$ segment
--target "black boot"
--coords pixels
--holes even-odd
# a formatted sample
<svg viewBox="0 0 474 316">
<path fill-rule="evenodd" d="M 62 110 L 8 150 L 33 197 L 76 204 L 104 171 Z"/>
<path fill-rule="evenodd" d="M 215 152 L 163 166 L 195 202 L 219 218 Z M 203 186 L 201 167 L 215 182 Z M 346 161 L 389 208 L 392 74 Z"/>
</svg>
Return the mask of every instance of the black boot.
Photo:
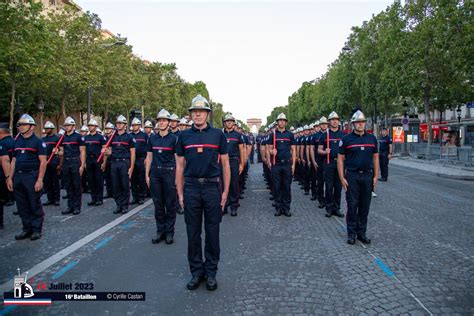
<svg viewBox="0 0 474 316">
<path fill-rule="evenodd" d="M 165 240 L 165 234 L 160 234 L 160 232 L 157 236 L 157 238 L 152 239 L 152 243 L 154 244 L 157 244 L 164 240 Z"/>
<path fill-rule="evenodd" d="M 32 236 L 32 232 L 26 232 L 24 231 L 18 235 L 15 235 L 15 240 L 23 240 L 28 238 Z"/>
<path fill-rule="evenodd" d="M 166 241 L 165 239 L 166 244 L 173 244 L 174 240 L 173 242 L 173 234 L 171 233 L 167 233 L 166 236 Z"/>
<path fill-rule="evenodd" d="M 190 290 L 194 290 L 198 288 L 200 284 L 201 283 L 205 280 L 204 277 L 205 276 L 193 276 L 191 280 L 187 283 L 187 289 Z"/>
<path fill-rule="evenodd" d="M 41 233 L 39 232 L 33 232 L 30 238 L 32 240 L 37 240 L 41 238 Z"/>
<path fill-rule="evenodd" d="M 217 284 L 216 278 L 212 276 L 208 276 L 206 282 L 206 287 L 208 291 L 212 291 L 216 290 L 218 285 Z"/>
</svg>

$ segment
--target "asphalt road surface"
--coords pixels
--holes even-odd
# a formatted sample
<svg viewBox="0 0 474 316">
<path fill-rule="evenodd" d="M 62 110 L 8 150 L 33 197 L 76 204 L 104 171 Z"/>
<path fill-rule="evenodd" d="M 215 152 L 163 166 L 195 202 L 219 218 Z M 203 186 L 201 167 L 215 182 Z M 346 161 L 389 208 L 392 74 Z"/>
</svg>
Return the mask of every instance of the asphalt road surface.
<svg viewBox="0 0 474 316">
<path fill-rule="evenodd" d="M 414 170 L 391 166 L 389 182 L 380 183 L 376 191 L 379 196 L 373 199 L 369 219 L 368 234 L 373 244 L 365 246 L 359 243 L 353 246 L 347 244 L 343 218 L 324 218 L 324 212 L 293 183 L 292 217 L 274 217 L 268 192 L 262 179 L 261 164 L 255 164 L 251 166 L 246 193 L 237 217 L 225 216 L 221 225 L 221 258 L 218 275 L 219 289 L 209 293 L 203 285 L 196 291 L 186 291 L 186 283 L 190 278 L 186 255 L 187 243 L 183 215 L 177 216 L 175 244 L 151 244 L 156 229 L 151 201 L 125 215 L 112 215 L 115 205 L 109 198 L 101 207 L 85 207 L 79 216 L 60 215 L 66 203 L 61 200 L 61 207 L 47 207 L 43 238 L 37 241 L 14 241 L 14 235 L 21 231 L 20 219 L 12 214 L 14 206 L 5 209 L 5 229 L 0 232 L 0 282 L 3 291 L 13 289 L 10 281 L 18 269 L 31 272 L 29 282 L 35 290 L 38 283 L 92 283 L 95 291 L 127 291 L 146 292 L 146 302 L 54 302 L 49 306 L 0 306 L 0 313 L 32 315 L 120 315 L 299 314 L 444 314 L 474 314 L 474 182 L 444 179 Z M 90 198 L 86 193 L 83 197 L 83 206 Z M 345 207 L 345 198 L 343 194 L 343 211 Z"/>
</svg>

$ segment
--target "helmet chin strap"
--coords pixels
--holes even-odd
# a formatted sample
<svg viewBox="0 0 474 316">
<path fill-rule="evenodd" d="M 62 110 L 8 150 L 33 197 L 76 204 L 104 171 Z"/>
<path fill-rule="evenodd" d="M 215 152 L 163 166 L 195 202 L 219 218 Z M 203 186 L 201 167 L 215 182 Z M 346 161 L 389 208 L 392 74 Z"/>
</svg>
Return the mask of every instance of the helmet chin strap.
<svg viewBox="0 0 474 316">
<path fill-rule="evenodd" d="M 24 135 L 28 133 L 32 130 L 32 126 L 34 129 L 34 125 L 29 125 L 29 128 L 24 132 L 20 132 L 21 135 Z"/>
</svg>

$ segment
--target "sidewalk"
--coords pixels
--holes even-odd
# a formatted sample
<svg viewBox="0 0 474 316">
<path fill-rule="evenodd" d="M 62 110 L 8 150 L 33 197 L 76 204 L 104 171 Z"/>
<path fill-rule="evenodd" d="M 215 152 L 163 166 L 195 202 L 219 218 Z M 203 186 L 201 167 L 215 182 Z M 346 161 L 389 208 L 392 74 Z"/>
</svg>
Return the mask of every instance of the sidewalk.
<svg viewBox="0 0 474 316">
<path fill-rule="evenodd" d="M 469 167 L 444 164 L 440 162 L 434 161 L 430 161 L 408 157 L 394 157 L 390 162 L 391 165 L 410 168 L 419 170 L 435 174 L 440 177 L 445 178 L 461 180 L 474 180 L 474 168 Z"/>
</svg>

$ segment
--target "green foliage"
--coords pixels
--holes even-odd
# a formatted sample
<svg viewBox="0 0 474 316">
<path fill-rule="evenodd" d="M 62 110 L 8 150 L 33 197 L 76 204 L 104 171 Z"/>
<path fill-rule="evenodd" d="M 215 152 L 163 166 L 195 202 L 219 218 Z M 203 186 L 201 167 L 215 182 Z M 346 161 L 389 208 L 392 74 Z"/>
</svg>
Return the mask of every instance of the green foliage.
<svg viewBox="0 0 474 316">
<path fill-rule="evenodd" d="M 132 46 L 126 44 L 126 39 L 114 38 L 107 40 L 100 40 L 101 20 L 97 15 L 89 12 L 78 14 L 70 8 L 45 14 L 41 2 L 33 0 L 23 1 L 8 0 L 0 2 L 0 102 L 1 116 L 8 117 L 13 121 L 13 114 L 20 111 L 27 111 L 32 114 L 38 113 L 38 104 L 41 99 L 45 102 L 44 114 L 59 120 L 67 114 L 82 112 L 87 113 L 87 90 L 92 89 L 92 114 L 103 118 L 103 123 L 119 114 L 129 115 L 132 110 L 143 110 L 145 118 L 154 119 L 158 111 L 163 108 L 181 117 L 187 115 L 192 98 L 199 94 L 209 99 L 209 92 L 204 82 L 189 83 L 178 76 L 176 64 L 164 64 L 157 62 L 145 62 L 132 54 Z M 214 109 L 214 122 L 220 122 L 222 118 L 223 106 L 219 103 L 212 102 Z M 23 106 L 18 109 L 18 99 Z"/>
<path fill-rule="evenodd" d="M 361 26 L 353 27 L 345 48 L 330 66 L 325 74 L 311 82 L 304 82 L 300 88 L 288 98 L 287 113 L 290 125 L 299 125 L 316 120 L 334 110 L 345 120 L 349 119 L 355 108 L 360 108 L 376 122 L 401 112 L 404 100 L 420 112 L 428 114 L 428 125 L 430 121 L 429 113 L 434 109 L 442 111 L 474 99 L 473 73 L 474 27 L 474 1 L 459 1 L 423 0 L 419 1 L 408 1 L 403 5 L 396 1 L 384 11 L 372 17 L 371 21 L 365 21 Z M 277 106 L 267 119 L 268 124 L 273 121 L 282 108 Z"/>
</svg>

